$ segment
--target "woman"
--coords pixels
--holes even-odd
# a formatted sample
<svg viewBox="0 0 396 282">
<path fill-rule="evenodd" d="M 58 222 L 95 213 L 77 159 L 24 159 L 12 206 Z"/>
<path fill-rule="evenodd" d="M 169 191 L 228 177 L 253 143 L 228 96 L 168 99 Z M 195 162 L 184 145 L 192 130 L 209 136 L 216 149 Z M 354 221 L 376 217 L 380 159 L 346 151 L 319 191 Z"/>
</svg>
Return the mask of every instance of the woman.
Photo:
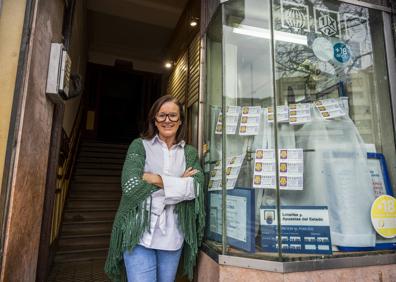
<svg viewBox="0 0 396 282">
<path fill-rule="evenodd" d="M 183 138 L 185 133 L 184 116 L 181 104 L 171 96 L 167 95 L 159 98 L 150 109 L 147 128 L 140 138 L 134 140 L 128 150 L 122 173 L 122 196 L 113 227 L 108 256 L 106 262 L 105 271 L 110 278 L 115 281 L 125 280 L 143 282 L 161 281 L 166 282 L 174 281 L 180 257 L 183 249 L 183 258 L 184 271 L 191 281 L 198 249 L 203 235 L 205 219 L 203 194 L 203 174 L 199 162 L 196 149 L 189 145 L 185 145 Z"/>
</svg>

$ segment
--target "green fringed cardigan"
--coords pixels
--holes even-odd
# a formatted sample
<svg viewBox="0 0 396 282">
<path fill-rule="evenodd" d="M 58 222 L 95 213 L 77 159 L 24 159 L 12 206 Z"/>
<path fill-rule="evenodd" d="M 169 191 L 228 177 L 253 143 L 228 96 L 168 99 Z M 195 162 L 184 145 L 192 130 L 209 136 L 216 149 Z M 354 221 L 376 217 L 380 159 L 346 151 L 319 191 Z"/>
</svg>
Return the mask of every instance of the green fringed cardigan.
<svg viewBox="0 0 396 282">
<path fill-rule="evenodd" d="M 158 187 L 148 183 L 142 179 L 145 163 L 145 150 L 141 137 L 133 141 L 129 147 L 122 171 L 121 183 L 122 189 L 122 195 L 117 214 L 115 216 L 107 259 L 105 265 L 105 273 L 114 281 L 126 281 L 125 270 L 123 259 L 123 251 L 132 249 L 139 242 L 141 237 L 145 231 L 149 230 L 150 212 L 146 210 L 146 204 L 147 200 L 152 193 L 158 190 Z M 205 221 L 204 198 L 203 184 L 204 178 L 202 170 L 200 166 L 196 149 L 187 144 L 184 148 L 186 163 L 186 167 L 191 167 L 199 171 L 194 176 L 195 194 L 198 195 L 194 200 L 182 202 L 176 205 L 175 211 L 177 212 L 179 228 L 184 233 L 183 259 L 184 267 L 184 272 L 191 281 L 193 274 L 193 268 L 196 262 L 197 252 L 203 237 Z"/>
</svg>

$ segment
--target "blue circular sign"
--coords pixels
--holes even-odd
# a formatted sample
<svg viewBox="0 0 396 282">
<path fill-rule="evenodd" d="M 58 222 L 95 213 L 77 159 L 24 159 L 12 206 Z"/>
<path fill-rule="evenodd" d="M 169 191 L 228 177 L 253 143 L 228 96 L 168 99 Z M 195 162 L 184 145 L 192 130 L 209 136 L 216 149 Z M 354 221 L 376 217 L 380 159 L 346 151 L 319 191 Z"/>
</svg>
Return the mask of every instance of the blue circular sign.
<svg viewBox="0 0 396 282">
<path fill-rule="evenodd" d="M 350 60 L 351 56 L 350 49 L 346 44 L 342 43 L 336 43 L 333 47 L 334 52 L 334 56 L 336 60 L 342 63 L 344 63 Z"/>
</svg>

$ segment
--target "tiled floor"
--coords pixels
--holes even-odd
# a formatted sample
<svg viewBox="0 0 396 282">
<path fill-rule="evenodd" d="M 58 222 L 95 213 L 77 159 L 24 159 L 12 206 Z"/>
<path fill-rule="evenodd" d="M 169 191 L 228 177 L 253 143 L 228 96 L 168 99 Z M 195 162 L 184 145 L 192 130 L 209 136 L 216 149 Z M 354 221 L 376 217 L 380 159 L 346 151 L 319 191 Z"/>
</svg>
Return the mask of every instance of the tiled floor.
<svg viewBox="0 0 396 282">
<path fill-rule="evenodd" d="M 48 282 L 111 282 L 104 273 L 103 269 L 104 265 L 104 261 L 95 260 L 93 261 L 76 262 L 68 263 L 56 264 L 53 268 L 49 277 Z"/>
</svg>

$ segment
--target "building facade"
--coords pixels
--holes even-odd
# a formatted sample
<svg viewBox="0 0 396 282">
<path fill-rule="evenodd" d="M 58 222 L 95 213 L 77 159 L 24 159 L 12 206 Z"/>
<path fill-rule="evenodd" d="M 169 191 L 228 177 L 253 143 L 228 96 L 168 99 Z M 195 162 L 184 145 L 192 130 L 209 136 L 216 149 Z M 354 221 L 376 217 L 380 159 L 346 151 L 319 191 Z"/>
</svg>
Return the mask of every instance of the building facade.
<svg viewBox="0 0 396 282">
<path fill-rule="evenodd" d="M 111 136 L 112 124 L 119 112 L 115 109 L 126 101 L 134 105 L 134 110 L 124 110 L 121 119 L 133 112 L 134 123 L 119 138 L 131 138 L 135 136 L 153 99 L 160 94 L 174 95 L 185 107 L 188 125 L 188 141 L 198 147 L 206 175 L 207 205 L 207 234 L 201 248 L 196 274 L 196 281 L 260 281 L 270 279 L 276 281 L 396 281 L 396 242 L 393 235 L 377 235 L 370 218 L 371 205 L 378 196 L 393 195 L 396 191 L 395 125 L 396 121 L 396 78 L 394 1 L 297 1 L 293 0 L 145 1 L 136 9 L 129 1 L 41 0 L 0 0 L 0 167 L 1 281 L 46 281 L 59 241 L 62 223 L 67 220 L 64 211 L 73 181 L 75 159 L 82 139 L 94 140 Z M 46 94 L 51 43 L 62 43 L 71 60 L 72 99 L 50 99 Z M 127 81 L 143 77 L 146 84 L 136 98 L 115 94 L 106 88 L 123 89 L 117 78 L 124 76 Z M 150 41 L 140 42 L 138 31 L 149 18 Z M 158 54 L 169 57 L 174 63 L 171 72 L 164 72 L 159 64 L 161 58 Z M 199 22 L 200 32 L 190 29 L 191 18 Z M 168 43 L 166 51 L 157 46 L 160 39 Z M 101 118 L 107 120 L 106 127 L 101 126 Z M 130 45 L 139 40 L 140 46 Z M 382 233 L 385 227 L 376 227 Z"/>
</svg>

